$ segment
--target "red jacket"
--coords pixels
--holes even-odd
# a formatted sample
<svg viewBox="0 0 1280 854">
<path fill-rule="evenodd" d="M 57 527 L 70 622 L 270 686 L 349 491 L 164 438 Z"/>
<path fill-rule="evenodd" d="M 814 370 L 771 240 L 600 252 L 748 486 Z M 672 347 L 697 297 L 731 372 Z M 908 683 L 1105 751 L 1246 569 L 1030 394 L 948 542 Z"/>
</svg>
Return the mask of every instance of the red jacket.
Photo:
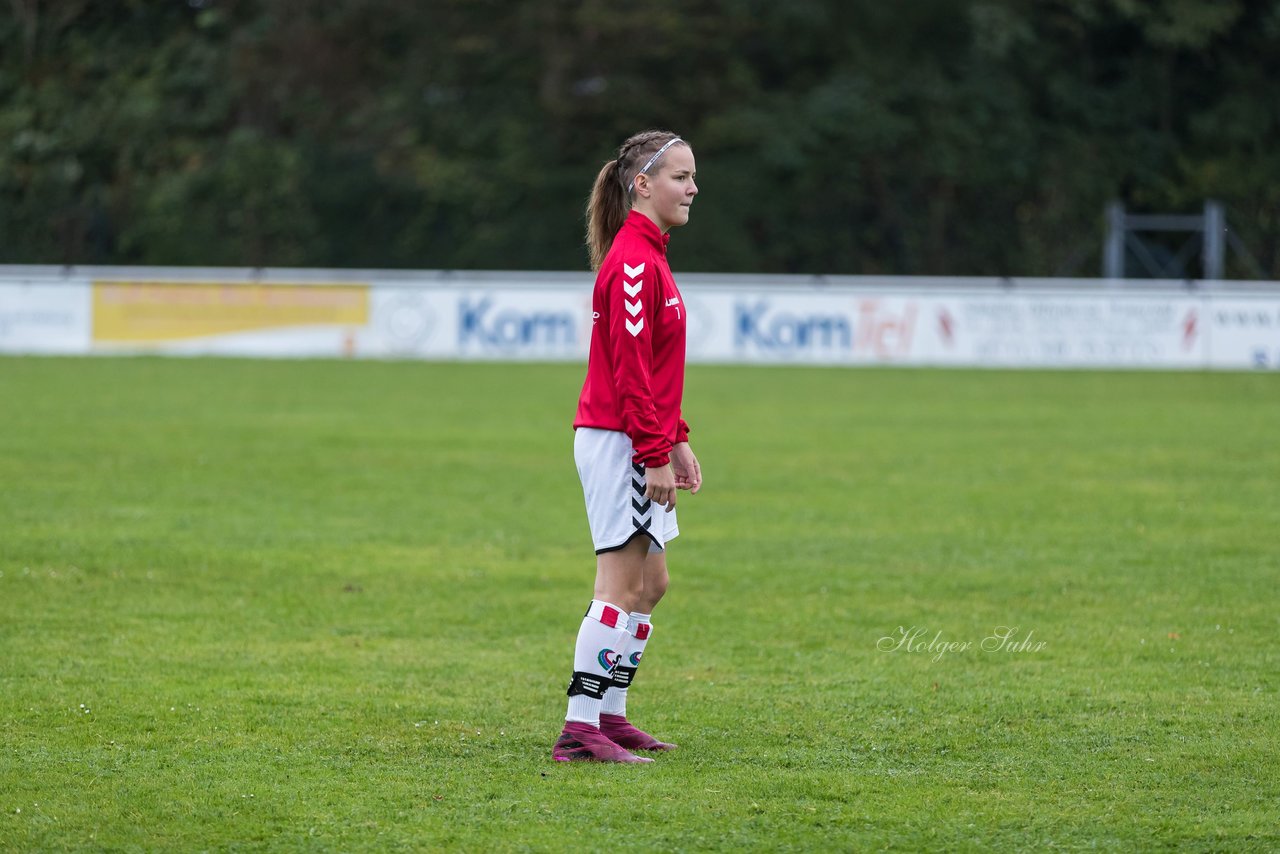
<svg viewBox="0 0 1280 854">
<path fill-rule="evenodd" d="M 653 467 L 667 465 L 672 444 L 687 441 L 689 428 L 681 417 L 685 359 L 686 311 L 666 260 L 668 236 L 661 233 L 657 225 L 644 215 L 632 210 L 599 268 L 593 296 L 593 324 L 587 373 L 573 426 L 623 431 L 631 440 L 635 450 L 634 461 Z"/>
</svg>

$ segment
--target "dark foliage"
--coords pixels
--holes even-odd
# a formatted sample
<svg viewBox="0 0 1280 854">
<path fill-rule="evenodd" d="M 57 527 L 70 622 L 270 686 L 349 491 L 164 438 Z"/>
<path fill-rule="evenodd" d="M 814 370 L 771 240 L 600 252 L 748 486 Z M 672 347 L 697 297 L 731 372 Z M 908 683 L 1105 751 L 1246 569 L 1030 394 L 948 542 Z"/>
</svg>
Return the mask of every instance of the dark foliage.
<svg viewBox="0 0 1280 854">
<path fill-rule="evenodd" d="M 434 0 L 422 4 L 355 0 L 8 0 L 0 11 L 0 261 L 11 263 L 115 263 L 579 270 L 585 266 L 581 208 L 597 168 L 622 138 L 644 127 L 673 128 L 694 142 L 702 191 L 688 235 L 673 246 L 680 270 L 852 274 L 1096 275 L 1106 201 L 1117 197 L 1134 211 L 1197 212 L 1207 197 L 1224 201 L 1229 223 L 1257 262 L 1232 255 L 1228 275 L 1280 277 L 1280 104 L 1271 86 L 1280 76 L 1280 5 L 1260 0 L 1044 0 L 918 0 L 909 4 L 859 0 L 655 0 L 644 5 L 585 0 Z"/>
</svg>

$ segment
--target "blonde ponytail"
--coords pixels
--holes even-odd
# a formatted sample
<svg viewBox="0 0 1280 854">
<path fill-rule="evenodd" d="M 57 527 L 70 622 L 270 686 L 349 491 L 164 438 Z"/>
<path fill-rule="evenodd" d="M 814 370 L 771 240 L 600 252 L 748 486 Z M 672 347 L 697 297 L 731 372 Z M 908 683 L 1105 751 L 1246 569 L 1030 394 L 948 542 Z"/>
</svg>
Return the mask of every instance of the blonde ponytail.
<svg viewBox="0 0 1280 854">
<path fill-rule="evenodd" d="M 615 236 L 626 220 L 630 207 L 626 192 L 619 178 L 619 160 L 611 160 L 604 165 L 596 177 L 587 206 L 587 231 L 586 238 L 592 271 L 598 270 Z"/>
</svg>

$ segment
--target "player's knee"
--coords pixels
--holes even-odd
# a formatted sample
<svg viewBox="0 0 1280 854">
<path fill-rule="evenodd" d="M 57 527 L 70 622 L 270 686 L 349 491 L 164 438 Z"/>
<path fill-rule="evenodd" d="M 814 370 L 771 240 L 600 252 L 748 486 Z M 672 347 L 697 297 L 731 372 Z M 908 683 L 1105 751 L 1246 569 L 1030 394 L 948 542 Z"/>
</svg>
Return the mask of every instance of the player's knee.
<svg viewBox="0 0 1280 854">
<path fill-rule="evenodd" d="M 631 603 L 633 608 L 645 598 L 645 589 L 642 580 L 638 580 L 634 585 L 626 590 L 626 598 Z"/>
<path fill-rule="evenodd" d="M 651 612 L 653 608 L 664 596 L 669 585 L 669 579 L 664 573 L 663 575 L 647 579 L 646 584 L 639 599 L 641 610 Z"/>
</svg>

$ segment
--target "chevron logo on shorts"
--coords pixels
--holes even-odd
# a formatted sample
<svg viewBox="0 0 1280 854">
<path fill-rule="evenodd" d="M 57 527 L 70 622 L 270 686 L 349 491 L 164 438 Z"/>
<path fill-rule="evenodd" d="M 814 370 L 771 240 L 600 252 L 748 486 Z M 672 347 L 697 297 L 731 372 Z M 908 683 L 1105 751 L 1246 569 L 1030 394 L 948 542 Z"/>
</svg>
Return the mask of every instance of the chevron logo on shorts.
<svg viewBox="0 0 1280 854">
<path fill-rule="evenodd" d="M 651 526 L 652 520 L 650 514 L 652 507 L 652 500 L 645 496 L 646 485 L 644 480 L 646 469 L 645 463 L 638 462 L 632 459 L 632 467 L 634 474 L 632 478 L 632 486 L 638 497 L 632 498 L 631 502 L 633 510 L 633 526 L 639 532 L 647 532 Z"/>
</svg>

